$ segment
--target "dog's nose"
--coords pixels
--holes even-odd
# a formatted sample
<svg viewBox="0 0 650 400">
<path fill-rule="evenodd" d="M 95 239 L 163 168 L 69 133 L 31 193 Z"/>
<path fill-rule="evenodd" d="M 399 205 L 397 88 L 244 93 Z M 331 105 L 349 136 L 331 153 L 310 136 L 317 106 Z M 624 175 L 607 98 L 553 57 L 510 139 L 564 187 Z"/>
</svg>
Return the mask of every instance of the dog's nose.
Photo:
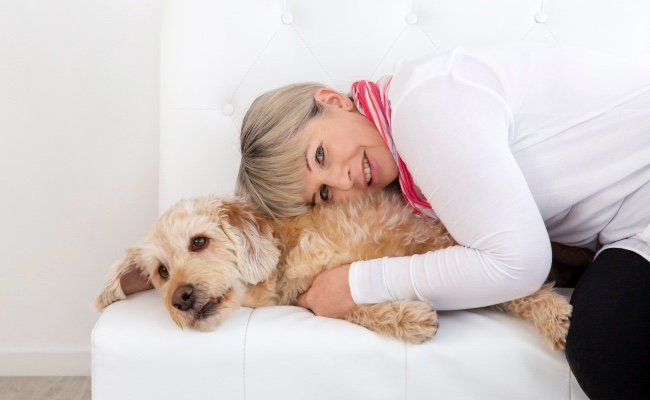
<svg viewBox="0 0 650 400">
<path fill-rule="evenodd" d="M 172 303 L 175 308 L 182 311 L 185 311 L 193 307 L 195 301 L 194 290 L 191 285 L 186 285 L 180 287 L 175 290 L 172 296 Z"/>
</svg>

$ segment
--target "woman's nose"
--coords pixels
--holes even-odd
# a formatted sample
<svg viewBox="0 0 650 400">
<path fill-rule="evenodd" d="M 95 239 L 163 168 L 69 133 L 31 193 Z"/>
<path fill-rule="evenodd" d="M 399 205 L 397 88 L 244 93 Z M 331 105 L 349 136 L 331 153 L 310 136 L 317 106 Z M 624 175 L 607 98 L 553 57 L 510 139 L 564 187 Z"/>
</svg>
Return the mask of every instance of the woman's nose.
<svg viewBox="0 0 650 400">
<path fill-rule="evenodd" d="M 332 172 L 331 181 L 329 185 L 338 189 L 343 190 L 350 190 L 353 186 L 353 181 L 350 172 L 349 168 L 344 168 L 344 167 Z"/>
</svg>

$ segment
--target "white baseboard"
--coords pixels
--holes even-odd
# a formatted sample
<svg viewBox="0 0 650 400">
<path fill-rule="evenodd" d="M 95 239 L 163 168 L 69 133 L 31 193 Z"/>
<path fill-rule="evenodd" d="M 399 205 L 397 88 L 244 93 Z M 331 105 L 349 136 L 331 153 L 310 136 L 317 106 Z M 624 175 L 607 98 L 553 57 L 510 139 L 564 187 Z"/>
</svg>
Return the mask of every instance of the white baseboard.
<svg viewBox="0 0 650 400">
<path fill-rule="evenodd" d="M 0 376 L 89 376 L 91 371 L 91 352 L 90 347 L 55 347 L 53 348 L 0 348 Z"/>
</svg>

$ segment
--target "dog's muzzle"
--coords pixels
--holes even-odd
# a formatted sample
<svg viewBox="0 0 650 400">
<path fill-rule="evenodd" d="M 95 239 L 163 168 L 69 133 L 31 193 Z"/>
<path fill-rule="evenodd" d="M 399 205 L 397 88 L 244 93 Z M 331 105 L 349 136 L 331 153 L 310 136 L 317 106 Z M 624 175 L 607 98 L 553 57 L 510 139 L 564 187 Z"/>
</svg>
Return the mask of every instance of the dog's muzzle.
<svg viewBox="0 0 650 400">
<path fill-rule="evenodd" d="M 198 292 L 197 288 L 190 284 L 187 284 L 176 289 L 172 295 L 172 299 L 171 300 L 173 307 L 182 312 L 192 312 L 192 315 L 195 320 L 203 320 L 219 312 L 219 308 L 224 299 L 232 292 L 232 288 L 227 290 L 223 295 L 216 297 L 211 297 L 206 301 L 202 300 L 202 297 Z"/>
</svg>

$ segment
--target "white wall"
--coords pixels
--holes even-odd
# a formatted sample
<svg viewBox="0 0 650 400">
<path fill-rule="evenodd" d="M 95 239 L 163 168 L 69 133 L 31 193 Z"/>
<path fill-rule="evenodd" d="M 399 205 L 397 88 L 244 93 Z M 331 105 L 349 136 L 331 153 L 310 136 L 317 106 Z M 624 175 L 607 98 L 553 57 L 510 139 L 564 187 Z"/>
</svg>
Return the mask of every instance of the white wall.
<svg viewBox="0 0 650 400">
<path fill-rule="evenodd" d="M 113 261 L 121 257 L 123 249 L 136 241 L 156 217 L 158 192 L 159 37 L 162 0 L 0 0 L 0 375 L 87 375 L 90 371 L 90 332 L 99 314 L 88 307 Z"/>
</svg>

